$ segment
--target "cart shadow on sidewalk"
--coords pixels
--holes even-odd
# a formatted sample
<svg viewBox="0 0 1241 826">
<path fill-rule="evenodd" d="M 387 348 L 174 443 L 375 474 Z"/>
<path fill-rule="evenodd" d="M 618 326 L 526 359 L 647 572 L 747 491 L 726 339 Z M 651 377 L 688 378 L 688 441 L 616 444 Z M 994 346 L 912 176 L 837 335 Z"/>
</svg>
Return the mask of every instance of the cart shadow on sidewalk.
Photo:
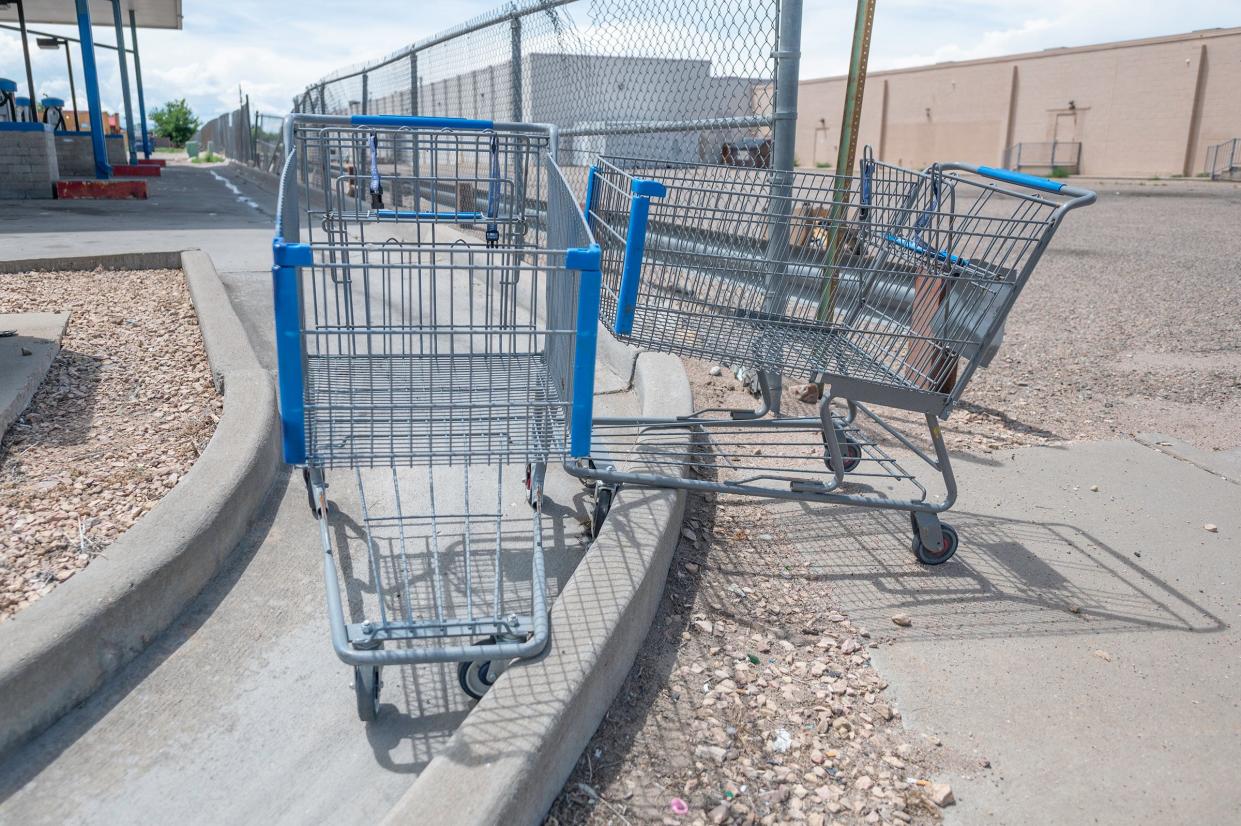
<svg viewBox="0 0 1241 826">
<path fill-rule="evenodd" d="M 940 567 L 926 567 L 916 562 L 909 547 L 909 523 L 906 513 L 834 507 L 814 508 L 803 505 L 779 505 L 776 510 L 779 529 L 772 550 L 798 573 L 830 582 L 839 603 L 858 624 L 875 629 L 887 627 L 893 613 L 916 610 L 920 618 L 913 628 L 901 630 L 901 638 L 968 639 L 1059 636 L 1117 631 L 1182 631 L 1192 633 L 1220 632 L 1227 627 L 1223 621 L 1173 585 L 1159 578 L 1134 558 L 1076 526 L 1064 523 L 1011 519 L 955 510 L 949 517 L 961 535 L 961 546 L 954 558 Z M 755 570 L 746 576 L 766 576 L 771 572 Z"/>
</svg>

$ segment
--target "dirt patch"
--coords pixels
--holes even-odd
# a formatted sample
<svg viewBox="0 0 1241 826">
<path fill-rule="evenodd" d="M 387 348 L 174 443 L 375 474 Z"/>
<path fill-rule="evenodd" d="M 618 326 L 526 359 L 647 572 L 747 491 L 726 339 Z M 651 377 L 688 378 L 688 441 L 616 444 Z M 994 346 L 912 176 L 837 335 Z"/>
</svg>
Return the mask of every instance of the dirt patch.
<svg viewBox="0 0 1241 826">
<path fill-rule="evenodd" d="M 222 399 L 215 391 L 184 275 L 178 271 L 99 271 L 0 274 L 0 306 L 7 312 L 43 311 L 71 313 L 62 348 L 26 411 L 10 428 L 0 444 L 0 523 L 7 527 L 0 535 L 0 618 L 9 617 L 82 569 L 155 505 L 190 468 L 211 437 L 222 410 Z"/>
<path fill-rule="evenodd" d="M 930 801 L 932 767 L 944 759 L 938 744 L 903 730 L 899 711 L 885 698 L 886 681 L 870 666 L 871 633 L 835 610 L 830 585 L 779 549 L 791 547 L 763 508 L 748 502 L 710 496 L 692 496 L 659 611 L 625 684 L 550 812 L 547 822 L 560 824 L 857 822 L 930 823 L 939 820 L 938 808 Z"/>
</svg>

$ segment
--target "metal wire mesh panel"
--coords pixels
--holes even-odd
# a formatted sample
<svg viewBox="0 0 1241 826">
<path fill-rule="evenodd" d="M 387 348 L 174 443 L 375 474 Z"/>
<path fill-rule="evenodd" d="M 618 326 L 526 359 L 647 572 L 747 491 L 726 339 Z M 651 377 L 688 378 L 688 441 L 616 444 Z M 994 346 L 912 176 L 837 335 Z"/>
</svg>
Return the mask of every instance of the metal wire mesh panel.
<svg viewBox="0 0 1241 826">
<path fill-rule="evenodd" d="M 858 177 L 609 158 L 595 172 L 589 215 L 604 255 L 602 313 L 622 338 L 651 349 L 746 365 L 799 378 L 850 384 L 849 398 L 891 403 L 929 412 L 945 412 L 959 395 L 969 374 L 958 370 L 960 358 L 977 362 L 984 354 L 1073 195 L 1000 187 L 993 181 L 939 167 L 920 173 L 866 160 Z M 662 197 L 636 194 L 646 179 L 661 184 Z"/>
<path fill-rule="evenodd" d="M 559 158 L 579 195 L 585 183 L 585 167 L 599 154 L 649 155 L 684 161 L 770 165 L 780 0 L 741 0 L 726 5 L 707 0 L 527 0 L 512 3 L 373 63 L 345 68 L 312 85 L 294 101 L 295 110 L 331 114 L 396 114 L 495 119 L 556 124 L 563 134 Z"/>
<path fill-rule="evenodd" d="M 313 261 L 301 269 L 302 339 L 307 460 L 319 467 L 475 463 L 543 462 L 566 454 L 574 385 L 573 371 L 579 273 L 569 266 L 567 250 L 591 242 L 562 175 L 549 158 L 547 133 L 434 129 L 298 126 L 294 138 L 296 170 L 306 202 L 303 238 L 309 245 Z"/>
</svg>

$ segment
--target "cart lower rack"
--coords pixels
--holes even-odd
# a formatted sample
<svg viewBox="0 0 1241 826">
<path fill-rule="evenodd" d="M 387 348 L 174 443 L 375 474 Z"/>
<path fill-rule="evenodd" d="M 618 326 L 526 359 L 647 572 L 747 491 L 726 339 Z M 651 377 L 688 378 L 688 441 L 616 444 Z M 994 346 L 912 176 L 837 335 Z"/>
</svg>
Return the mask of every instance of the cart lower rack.
<svg viewBox="0 0 1241 826">
<path fill-rule="evenodd" d="M 366 721 L 378 714 L 382 666 L 455 661 L 462 689 L 479 697 L 512 659 L 537 655 L 549 639 L 548 602 L 543 559 L 542 482 L 547 463 L 586 453 L 591 415 L 600 257 L 553 156 L 554 132 L 550 127 L 437 118 L 372 116 L 339 117 L 296 114 L 285 120 L 287 156 L 281 183 L 274 275 L 277 348 L 285 460 L 301 466 L 321 537 L 332 643 L 337 655 L 354 669 L 358 714 Z M 354 489 L 357 500 L 328 500 L 329 483 Z M 525 477 L 524 514 L 507 505 Z"/>
<path fill-rule="evenodd" d="M 956 484 L 937 419 L 948 417 L 976 369 L 988 363 L 1000 340 L 1004 321 L 1066 212 L 1093 202 L 1094 193 L 1020 173 L 962 164 L 938 164 L 921 173 L 876 162 L 866 150 L 857 176 L 629 159 L 603 159 L 591 170 L 586 208 L 603 256 L 602 319 L 620 339 L 647 349 L 753 368 L 764 400 L 759 410 L 706 410 L 677 421 L 597 419 L 593 462 L 578 462 L 570 471 L 600 481 L 599 517 L 619 484 L 635 484 L 907 510 L 911 513 L 914 553 L 926 564 L 944 563 L 956 551 L 956 533 L 937 518 L 955 502 Z M 697 467 L 697 457 L 664 458 L 642 472 L 625 470 L 613 446 L 659 428 L 696 434 L 700 443 L 709 443 L 728 472 L 715 479 L 684 478 L 684 466 Z M 823 390 L 814 416 L 783 416 L 782 387 L 787 380 L 813 382 Z M 930 449 L 918 446 L 879 415 L 875 406 L 907 411 L 925 419 Z M 882 447 L 893 443 L 942 479 L 942 497 L 933 499 L 925 485 Z M 774 440 L 784 440 L 774 457 L 753 458 Z M 909 494 L 879 491 L 878 481 Z"/>
</svg>

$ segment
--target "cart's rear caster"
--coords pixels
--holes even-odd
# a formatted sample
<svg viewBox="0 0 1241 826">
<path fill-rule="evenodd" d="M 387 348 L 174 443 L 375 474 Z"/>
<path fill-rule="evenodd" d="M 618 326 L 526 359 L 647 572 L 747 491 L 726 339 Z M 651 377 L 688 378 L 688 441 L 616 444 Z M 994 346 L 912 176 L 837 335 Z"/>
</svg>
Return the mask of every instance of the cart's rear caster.
<svg viewBox="0 0 1241 826">
<path fill-rule="evenodd" d="M 531 464 L 527 464 L 525 474 L 526 502 L 533 508 L 538 508 L 546 475 L 546 465 L 541 465 L 537 469 Z"/>
<path fill-rule="evenodd" d="M 378 717 L 379 707 L 379 697 L 382 684 L 380 678 L 381 670 L 379 666 L 354 666 L 354 685 L 358 716 L 361 721 L 366 722 L 374 721 Z"/>
<path fill-rule="evenodd" d="M 595 488 L 594 504 L 592 509 L 590 527 L 590 535 L 592 540 L 597 538 L 613 504 L 615 489 L 606 485 L 598 484 Z"/>
<path fill-rule="evenodd" d="M 948 524 L 940 522 L 942 538 L 941 547 L 937 552 L 929 548 L 923 542 L 915 517 L 911 513 L 911 520 L 913 528 L 913 534 L 912 549 L 919 562 L 928 565 L 940 565 L 950 560 L 957 550 L 959 542 L 959 538 L 955 528 Z"/>
<path fill-rule="evenodd" d="M 857 469 L 863 457 L 861 444 L 845 431 L 837 429 L 836 433 L 838 442 L 841 449 L 843 472 L 851 473 Z M 825 434 L 823 438 L 824 450 L 824 463 L 828 469 L 832 470 L 830 451 Z"/>
<path fill-rule="evenodd" d="M 311 479 L 311 474 L 309 468 L 303 467 L 302 474 L 308 499 L 308 503 L 313 517 L 318 520 L 320 513 L 316 499 Z"/>
<path fill-rule="evenodd" d="M 458 678 L 460 686 L 467 695 L 474 699 L 481 699 L 488 689 L 492 686 L 499 675 L 493 669 L 492 660 L 463 662 L 458 664 Z M 495 636 L 476 641 L 475 645 L 490 645 L 496 642 Z"/>
</svg>

